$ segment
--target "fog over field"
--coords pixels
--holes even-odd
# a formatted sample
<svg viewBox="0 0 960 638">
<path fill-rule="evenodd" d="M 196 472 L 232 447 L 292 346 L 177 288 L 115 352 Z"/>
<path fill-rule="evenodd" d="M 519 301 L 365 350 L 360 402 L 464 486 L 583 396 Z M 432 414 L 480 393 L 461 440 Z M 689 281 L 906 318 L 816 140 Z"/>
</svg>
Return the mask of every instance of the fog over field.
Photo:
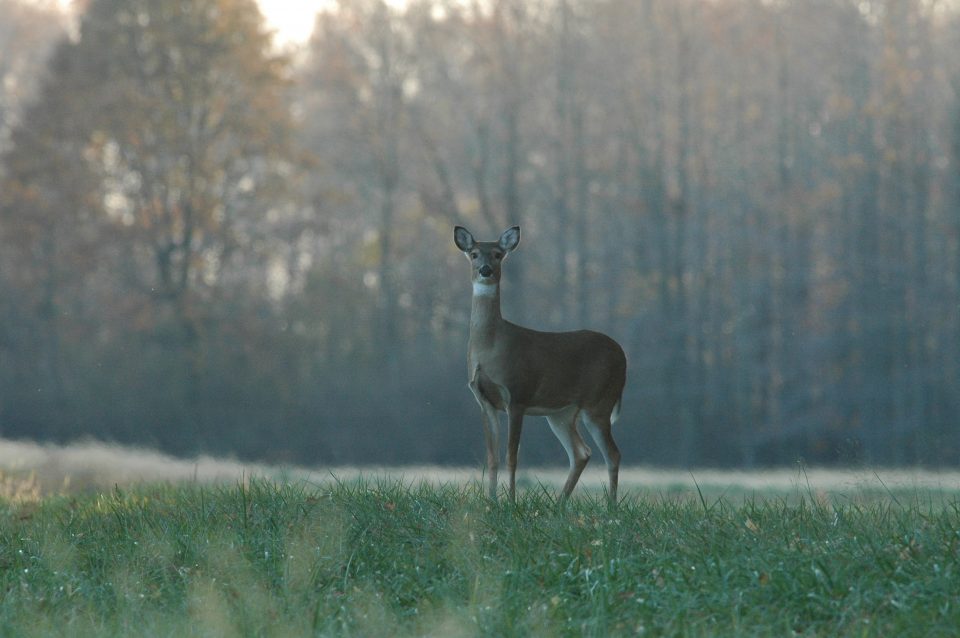
<svg viewBox="0 0 960 638">
<path fill-rule="evenodd" d="M 0 439 L 0 496 L 24 500 L 52 494 L 105 490 L 147 482 L 169 482 L 232 483 L 259 477 L 292 482 L 304 481 L 319 486 L 335 481 L 348 481 L 360 478 L 398 480 L 408 484 L 430 483 L 437 484 L 479 481 L 482 477 L 481 467 L 414 466 L 392 467 L 372 466 L 300 467 L 263 465 L 207 456 L 177 458 L 144 448 L 125 447 L 92 441 L 63 446 Z M 761 471 L 738 471 L 703 469 L 684 470 L 629 467 L 621 470 L 620 484 L 628 495 L 632 491 L 682 493 L 694 494 L 697 490 L 782 493 L 794 491 L 839 494 L 873 490 L 942 490 L 949 493 L 960 491 L 960 471 L 933 472 L 916 469 L 876 469 L 867 467 L 851 469 L 804 468 L 799 466 Z M 558 493 L 566 476 L 566 467 L 523 468 L 519 472 L 519 485 L 536 488 L 540 485 Z M 592 463 L 581 478 L 580 491 L 601 491 L 607 477 L 602 463 Z"/>
<path fill-rule="evenodd" d="M 472 316 L 470 266 L 453 240 L 455 225 L 488 242 L 516 224 L 524 238 L 503 264 L 502 318 L 537 331 L 595 330 L 619 342 L 628 364 L 615 436 L 626 465 L 744 469 L 809 466 L 959 468 L 960 445 L 960 3 L 928 0 L 712 0 L 445 0 L 284 3 L 249 0 L 94 0 L 66 3 L 0 0 L 0 437 L 62 443 L 90 439 L 147 447 L 184 458 L 203 454 L 309 467 L 430 465 L 480 467 L 483 435 L 465 364 Z M 523 431 L 523 470 L 567 461 L 549 429 L 541 420 Z M 271 29 L 286 43 L 279 55 Z M 185 464 L 186 475 L 208 465 Z"/>
</svg>

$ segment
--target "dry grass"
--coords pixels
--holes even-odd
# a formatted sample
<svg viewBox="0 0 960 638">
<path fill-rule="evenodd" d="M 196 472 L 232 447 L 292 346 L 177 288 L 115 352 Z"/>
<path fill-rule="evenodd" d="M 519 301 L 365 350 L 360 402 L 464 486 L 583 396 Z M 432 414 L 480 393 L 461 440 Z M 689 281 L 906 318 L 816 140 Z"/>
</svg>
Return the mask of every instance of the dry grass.
<svg viewBox="0 0 960 638">
<path fill-rule="evenodd" d="M 349 481 L 361 477 L 374 478 L 381 477 L 406 483 L 457 484 L 478 480 L 482 477 L 482 468 L 423 466 L 389 467 L 333 467 L 323 468 L 277 467 L 202 456 L 191 459 L 181 459 L 150 450 L 88 441 L 66 446 L 0 439 L 0 495 L 10 500 L 34 500 L 46 494 L 104 490 L 119 485 L 162 482 L 235 483 L 254 476 L 303 480 L 322 485 L 334 479 Z M 690 471 L 635 467 L 621 471 L 621 486 L 626 489 L 679 492 L 730 490 L 749 492 L 781 492 L 790 491 L 837 492 L 873 490 L 925 490 L 960 491 L 960 471 L 893 470 L 865 468 L 850 469 L 788 468 L 761 471 L 697 470 Z M 551 488 L 562 485 L 567 471 L 563 468 L 535 468 L 520 472 L 520 485 L 535 486 L 540 483 Z M 584 473 L 580 484 L 588 489 L 602 489 L 607 477 L 601 463 L 596 463 Z"/>
</svg>

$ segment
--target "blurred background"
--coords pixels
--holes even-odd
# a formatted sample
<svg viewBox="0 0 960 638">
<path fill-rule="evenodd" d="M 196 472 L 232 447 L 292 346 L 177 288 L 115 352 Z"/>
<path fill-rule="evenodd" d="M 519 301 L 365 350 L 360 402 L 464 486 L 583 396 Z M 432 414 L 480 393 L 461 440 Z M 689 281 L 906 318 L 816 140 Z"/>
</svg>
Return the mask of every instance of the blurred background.
<svg viewBox="0 0 960 638">
<path fill-rule="evenodd" d="M 467 387 L 465 359 L 470 302 L 468 264 L 451 241 L 454 223 L 490 240 L 511 224 L 523 225 L 523 243 L 505 266 L 504 317 L 541 330 L 596 328 L 621 341 L 630 360 L 623 415 L 615 429 L 627 464 L 758 467 L 793 463 L 949 466 L 960 462 L 960 3 L 944 0 L 345 0 L 320 3 L 240 0 L 0 1 L 0 438 L 63 442 L 87 438 L 154 447 L 172 454 L 231 454 L 242 459 L 301 464 L 481 464 L 483 451 L 479 412 Z M 566 456 L 540 419 L 528 419 L 521 455 L 524 464 L 566 464 Z"/>
</svg>

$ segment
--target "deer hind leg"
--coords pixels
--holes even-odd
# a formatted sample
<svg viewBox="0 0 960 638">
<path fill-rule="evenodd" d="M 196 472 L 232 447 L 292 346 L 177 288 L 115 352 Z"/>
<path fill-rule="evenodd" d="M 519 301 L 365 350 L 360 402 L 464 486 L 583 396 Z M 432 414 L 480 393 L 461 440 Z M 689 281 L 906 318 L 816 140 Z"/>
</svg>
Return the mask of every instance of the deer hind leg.
<svg viewBox="0 0 960 638">
<path fill-rule="evenodd" d="M 621 454 L 612 436 L 610 416 L 584 411 L 583 416 L 584 425 L 599 448 L 607 466 L 609 478 L 609 497 L 612 504 L 617 504 L 617 497 L 618 477 Z"/>
<path fill-rule="evenodd" d="M 509 494 L 511 501 L 515 501 L 516 472 L 518 457 L 518 452 L 524 414 L 524 409 L 514 406 L 508 406 L 507 412 L 508 418 L 508 435 L 507 458 L 507 467 L 509 475 Z"/>
<path fill-rule="evenodd" d="M 591 454 L 590 448 L 586 445 L 576 427 L 579 410 L 574 407 L 569 410 L 546 417 L 553 432 L 563 446 L 568 456 L 570 469 L 563 490 L 563 499 L 565 500 L 569 497 L 577 483 L 582 472 L 590 458 Z"/>
</svg>

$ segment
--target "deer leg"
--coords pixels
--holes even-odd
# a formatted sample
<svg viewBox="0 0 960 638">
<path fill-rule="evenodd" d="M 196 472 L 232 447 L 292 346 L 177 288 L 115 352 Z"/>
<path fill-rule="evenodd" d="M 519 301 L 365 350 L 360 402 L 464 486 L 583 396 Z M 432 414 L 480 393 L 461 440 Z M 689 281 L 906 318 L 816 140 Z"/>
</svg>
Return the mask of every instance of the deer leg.
<svg viewBox="0 0 960 638">
<path fill-rule="evenodd" d="M 496 500 L 497 496 L 498 473 L 499 457 L 499 417 L 493 406 L 488 404 L 482 408 L 482 416 L 487 454 L 488 484 L 488 495 L 491 500 Z"/>
<path fill-rule="evenodd" d="M 507 460 L 507 467 L 509 474 L 509 493 L 511 501 L 515 501 L 516 471 L 518 459 L 518 453 L 524 413 L 524 409 L 514 406 L 508 406 L 507 412 L 508 416 L 508 437 Z"/>
<path fill-rule="evenodd" d="M 488 492 L 490 500 L 496 500 L 498 477 L 499 453 L 499 417 L 495 408 L 480 390 L 478 382 L 479 368 L 477 368 L 474 377 L 468 385 L 480 406 L 487 454 Z"/>
<path fill-rule="evenodd" d="M 553 432 L 563 446 L 568 456 L 570 469 L 563 490 L 562 499 L 566 500 L 572 492 L 591 455 L 590 449 L 583 440 L 578 431 L 576 425 L 579 410 L 573 410 L 551 415 L 546 417 Z"/>
<path fill-rule="evenodd" d="M 621 454 L 612 436 L 610 417 L 584 412 L 583 417 L 584 424 L 599 448 L 607 466 L 609 479 L 609 497 L 611 504 L 616 505 L 617 501 L 618 474 Z"/>
</svg>

